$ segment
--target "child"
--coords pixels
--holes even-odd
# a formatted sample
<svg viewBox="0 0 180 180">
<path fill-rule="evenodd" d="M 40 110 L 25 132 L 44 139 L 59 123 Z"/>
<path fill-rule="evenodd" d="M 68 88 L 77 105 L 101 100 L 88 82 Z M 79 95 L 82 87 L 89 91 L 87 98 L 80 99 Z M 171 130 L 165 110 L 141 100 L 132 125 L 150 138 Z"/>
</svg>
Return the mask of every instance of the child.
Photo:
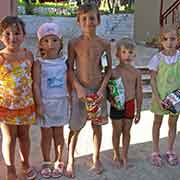
<svg viewBox="0 0 180 180">
<path fill-rule="evenodd" d="M 71 40 L 68 45 L 68 60 L 69 70 L 73 84 L 74 88 L 72 100 L 72 115 L 70 121 L 70 132 L 68 142 L 68 160 L 66 170 L 66 176 L 71 177 L 75 177 L 74 160 L 74 153 L 78 137 L 79 132 L 84 126 L 87 120 L 88 116 L 87 112 L 85 107 L 86 97 L 92 93 L 99 98 L 94 102 L 99 104 L 100 111 L 99 116 L 101 120 L 99 122 L 95 122 L 92 118 L 93 140 L 94 144 L 93 163 L 93 168 L 97 174 L 100 174 L 103 170 L 99 155 L 100 151 L 102 132 L 101 125 L 106 124 L 108 116 L 107 115 L 107 106 L 105 96 L 105 91 L 111 72 L 111 63 L 110 46 L 109 42 L 108 42 L 96 35 L 96 28 L 100 23 L 100 15 L 98 9 L 95 5 L 86 3 L 80 6 L 77 12 L 77 22 L 81 29 L 82 34 L 78 37 Z M 105 51 L 107 55 L 107 62 L 108 66 L 107 71 L 105 75 L 102 74 L 101 57 L 104 53 Z M 73 68 L 76 67 L 76 70 Z"/>
<path fill-rule="evenodd" d="M 42 177 L 47 178 L 52 177 L 56 178 L 63 175 L 64 165 L 62 158 L 64 142 L 63 126 L 68 123 L 68 111 L 67 90 L 66 57 L 62 53 L 62 36 L 58 27 L 56 23 L 43 23 L 39 28 L 37 32 L 39 43 L 40 58 L 36 61 L 34 70 L 35 78 L 35 96 L 37 108 L 37 113 L 40 118 L 41 132 L 41 148 L 44 161 L 40 173 Z M 52 165 L 50 158 L 51 142 L 53 138 L 55 146 L 55 162 L 52 169 L 51 165 Z"/>
<path fill-rule="evenodd" d="M 169 126 L 168 139 L 168 143 L 166 155 L 167 161 L 170 165 L 178 165 L 178 159 L 174 151 L 174 145 L 176 134 L 176 126 L 178 118 L 178 114 L 174 114 L 169 112 L 163 108 L 163 100 L 168 94 L 172 91 L 180 87 L 180 51 L 176 50 L 177 42 L 177 33 L 175 27 L 167 27 L 161 30 L 160 37 L 160 42 L 162 46 L 162 50 L 154 56 L 150 61 L 148 66 L 150 70 L 151 76 L 151 83 L 153 96 L 152 99 L 152 105 L 151 109 L 154 114 L 154 120 L 152 132 L 153 140 L 153 152 L 151 156 L 151 160 L 153 165 L 158 167 L 162 167 L 162 157 L 160 156 L 159 141 L 159 136 L 161 124 L 163 119 L 163 115 L 168 114 L 169 116 L 168 124 Z"/>
<path fill-rule="evenodd" d="M 142 95 L 141 76 L 140 74 L 131 64 L 134 58 L 135 52 L 135 46 L 134 42 L 130 39 L 126 38 L 123 38 L 117 42 L 116 47 L 117 47 L 116 56 L 117 57 L 119 61 L 119 65 L 112 71 L 111 79 L 115 79 L 122 78 L 123 86 L 124 84 L 125 99 L 124 108 L 123 110 L 119 110 L 115 108 L 113 103 L 111 104 L 110 111 L 110 117 L 112 120 L 112 125 L 113 131 L 112 135 L 113 149 L 113 157 L 114 163 L 117 167 L 121 167 L 122 164 L 126 169 L 128 166 L 128 151 L 130 140 L 130 131 L 132 124 L 134 118 L 134 123 L 138 123 L 140 119 L 140 115 L 142 102 Z M 121 160 L 119 150 L 120 138 L 122 132 L 123 137 L 122 142 L 123 140 L 122 151 L 122 163 Z M 135 109 L 136 111 L 136 115 L 134 115 L 135 113 Z"/>
<path fill-rule="evenodd" d="M 13 180 L 17 179 L 16 171 L 15 166 L 15 153 L 16 139 L 19 139 L 21 163 L 22 167 L 21 168 L 24 175 L 27 179 L 34 179 L 36 175 L 36 171 L 30 167 L 29 163 L 30 143 L 29 131 L 30 127 L 35 121 L 35 109 L 33 97 L 32 86 L 32 76 L 31 71 L 33 64 L 33 57 L 31 52 L 26 49 L 20 47 L 24 40 L 25 34 L 25 26 L 21 19 L 17 17 L 11 16 L 7 16 L 1 20 L 0 25 L 0 40 L 4 43 L 4 48 L 0 52 L 0 114 L 1 129 L 3 138 L 2 143 L 2 152 L 5 162 L 7 169 L 7 180 Z"/>
</svg>

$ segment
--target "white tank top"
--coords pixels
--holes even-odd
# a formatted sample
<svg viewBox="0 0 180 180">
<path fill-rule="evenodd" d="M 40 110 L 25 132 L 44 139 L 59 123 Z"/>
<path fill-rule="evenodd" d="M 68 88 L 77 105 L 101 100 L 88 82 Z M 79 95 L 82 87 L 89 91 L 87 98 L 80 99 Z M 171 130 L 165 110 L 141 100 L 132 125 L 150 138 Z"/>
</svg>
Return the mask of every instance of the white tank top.
<svg viewBox="0 0 180 180">
<path fill-rule="evenodd" d="M 40 62 L 41 66 L 41 94 L 43 98 L 58 98 L 62 97 L 67 96 L 67 90 L 66 79 L 67 81 L 66 73 L 67 69 L 66 62 L 66 57 L 62 57 L 50 60 L 48 59 L 39 59 L 38 61 Z"/>
</svg>

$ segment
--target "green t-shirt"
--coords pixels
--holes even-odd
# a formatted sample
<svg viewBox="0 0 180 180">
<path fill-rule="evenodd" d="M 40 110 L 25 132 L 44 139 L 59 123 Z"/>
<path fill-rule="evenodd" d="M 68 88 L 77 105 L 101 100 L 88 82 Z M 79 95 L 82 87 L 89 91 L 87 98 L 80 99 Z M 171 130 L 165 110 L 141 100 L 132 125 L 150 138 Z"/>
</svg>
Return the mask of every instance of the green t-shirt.
<svg viewBox="0 0 180 180">
<path fill-rule="evenodd" d="M 162 100 L 170 93 L 174 90 L 178 88 L 180 88 L 180 55 L 175 63 L 171 64 L 166 64 L 161 58 L 160 61 L 156 80 L 157 84 L 157 87 L 158 93 L 160 97 Z M 155 113 L 156 114 L 162 115 L 165 114 L 170 114 L 170 112 L 166 110 L 162 109 L 161 109 L 154 96 L 152 96 L 152 100 L 151 111 Z"/>
</svg>

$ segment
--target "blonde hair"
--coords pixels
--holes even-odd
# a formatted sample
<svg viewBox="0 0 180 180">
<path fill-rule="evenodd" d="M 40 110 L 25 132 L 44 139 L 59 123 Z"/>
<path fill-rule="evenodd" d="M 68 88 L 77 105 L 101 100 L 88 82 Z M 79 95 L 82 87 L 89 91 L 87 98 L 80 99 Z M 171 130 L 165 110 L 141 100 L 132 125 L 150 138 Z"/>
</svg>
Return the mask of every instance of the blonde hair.
<svg viewBox="0 0 180 180">
<path fill-rule="evenodd" d="M 174 31 L 178 37 L 178 31 L 176 26 L 174 25 L 167 25 L 165 26 L 160 29 L 160 34 L 159 39 L 160 43 L 164 38 L 164 34 L 171 32 L 173 32 Z"/>
<path fill-rule="evenodd" d="M 121 49 L 123 47 L 126 49 L 130 50 L 134 50 L 136 48 L 136 44 L 135 43 L 132 39 L 128 38 L 123 38 L 119 40 L 118 40 L 116 44 L 116 46 L 117 50 Z"/>
<path fill-rule="evenodd" d="M 178 47 L 178 31 L 176 26 L 174 25 L 167 25 L 165 26 L 160 29 L 159 40 L 159 51 L 163 50 L 164 49 L 162 43 L 161 43 L 164 39 L 164 34 L 171 32 L 175 31 L 174 32 L 176 33 L 177 39 L 177 49 Z"/>
</svg>

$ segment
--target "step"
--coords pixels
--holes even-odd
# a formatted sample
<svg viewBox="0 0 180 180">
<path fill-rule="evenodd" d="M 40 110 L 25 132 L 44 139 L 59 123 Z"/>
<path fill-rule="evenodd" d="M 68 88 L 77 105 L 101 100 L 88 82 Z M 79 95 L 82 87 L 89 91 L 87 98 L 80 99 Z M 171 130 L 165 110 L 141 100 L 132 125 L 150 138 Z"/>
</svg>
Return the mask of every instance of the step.
<svg viewBox="0 0 180 180">
<path fill-rule="evenodd" d="M 150 74 L 142 74 L 141 76 L 141 80 L 146 81 L 147 80 L 151 80 L 151 78 Z"/>
<path fill-rule="evenodd" d="M 147 84 L 149 85 L 143 85 L 143 93 L 146 94 L 144 93 L 148 94 L 151 94 L 152 92 L 152 90 L 151 85 Z"/>
<path fill-rule="evenodd" d="M 149 70 L 147 66 L 135 66 L 135 68 L 139 70 L 142 74 L 149 74 Z"/>
</svg>

